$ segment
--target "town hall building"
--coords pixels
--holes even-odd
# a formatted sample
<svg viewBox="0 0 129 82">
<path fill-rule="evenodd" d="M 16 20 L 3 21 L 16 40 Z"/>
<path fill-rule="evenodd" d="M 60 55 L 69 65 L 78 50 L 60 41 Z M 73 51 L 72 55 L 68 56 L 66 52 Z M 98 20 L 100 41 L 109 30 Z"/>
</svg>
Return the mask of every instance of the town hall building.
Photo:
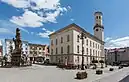
<svg viewBox="0 0 129 82">
<path fill-rule="evenodd" d="M 81 65 L 82 61 L 82 50 L 85 50 L 83 51 L 84 57 L 84 63 L 85 65 L 90 64 L 93 59 L 98 60 L 103 60 L 105 59 L 104 54 L 104 28 L 102 22 L 102 12 L 95 12 L 94 17 L 95 15 L 95 24 L 93 28 L 94 32 L 94 35 L 93 35 L 89 33 L 79 26 L 75 24 L 74 23 L 67 26 L 49 35 L 50 41 L 50 62 L 56 64 L 60 63 L 65 64 L 67 63 L 68 66 L 68 64 L 77 65 Z M 82 32 L 84 34 L 84 38 L 82 42 L 81 36 Z"/>
</svg>

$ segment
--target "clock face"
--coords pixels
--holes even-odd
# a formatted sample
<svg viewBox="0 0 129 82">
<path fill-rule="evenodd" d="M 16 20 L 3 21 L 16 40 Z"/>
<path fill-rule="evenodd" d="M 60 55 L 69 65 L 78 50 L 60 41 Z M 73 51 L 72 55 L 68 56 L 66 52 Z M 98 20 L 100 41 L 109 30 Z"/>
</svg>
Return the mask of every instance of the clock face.
<svg viewBox="0 0 129 82">
<path fill-rule="evenodd" d="M 98 29 L 95 30 L 98 31 Z"/>
</svg>

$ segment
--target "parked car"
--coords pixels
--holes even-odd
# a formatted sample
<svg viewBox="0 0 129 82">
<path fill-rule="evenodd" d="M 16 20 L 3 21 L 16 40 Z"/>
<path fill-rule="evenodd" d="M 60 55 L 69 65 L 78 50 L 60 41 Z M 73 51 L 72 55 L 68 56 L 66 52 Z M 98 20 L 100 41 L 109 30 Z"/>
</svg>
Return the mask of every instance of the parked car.
<svg viewBox="0 0 129 82">
<path fill-rule="evenodd" d="M 127 67 L 129 66 L 127 63 L 124 63 L 120 64 L 120 66 Z"/>
<path fill-rule="evenodd" d="M 44 62 L 44 64 L 49 64 L 49 62 L 50 64 L 49 59 L 46 59 Z"/>
</svg>

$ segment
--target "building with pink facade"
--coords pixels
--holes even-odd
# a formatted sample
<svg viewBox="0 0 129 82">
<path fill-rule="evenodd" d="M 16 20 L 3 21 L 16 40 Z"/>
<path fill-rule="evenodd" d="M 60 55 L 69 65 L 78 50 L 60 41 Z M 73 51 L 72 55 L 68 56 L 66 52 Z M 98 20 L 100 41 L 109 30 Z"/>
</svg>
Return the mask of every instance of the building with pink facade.
<svg viewBox="0 0 129 82">
<path fill-rule="evenodd" d="M 35 61 L 40 58 L 40 59 L 45 60 L 49 58 L 49 56 L 48 58 L 49 52 L 48 53 L 49 49 L 47 45 L 37 44 L 35 44 L 29 43 L 29 54 L 30 60 L 35 60 Z"/>
<path fill-rule="evenodd" d="M 125 62 L 129 62 L 129 47 L 124 47 L 126 48 L 118 48 L 105 50 L 106 58 L 106 60 L 108 64 L 120 63 Z"/>
</svg>

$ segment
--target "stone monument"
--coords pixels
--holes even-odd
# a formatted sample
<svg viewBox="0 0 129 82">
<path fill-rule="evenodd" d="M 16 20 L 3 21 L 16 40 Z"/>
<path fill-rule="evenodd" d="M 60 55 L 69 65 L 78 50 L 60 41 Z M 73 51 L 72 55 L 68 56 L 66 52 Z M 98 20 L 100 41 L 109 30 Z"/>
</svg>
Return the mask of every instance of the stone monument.
<svg viewBox="0 0 129 82">
<path fill-rule="evenodd" d="M 16 39 L 13 38 L 14 44 L 15 44 L 15 48 L 12 53 L 11 62 L 12 66 L 20 66 L 21 62 L 22 50 L 22 43 L 20 33 L 20 29 L 18 27 L 16 30 L 16 36 L 15 37 Z"/>
</svg>

